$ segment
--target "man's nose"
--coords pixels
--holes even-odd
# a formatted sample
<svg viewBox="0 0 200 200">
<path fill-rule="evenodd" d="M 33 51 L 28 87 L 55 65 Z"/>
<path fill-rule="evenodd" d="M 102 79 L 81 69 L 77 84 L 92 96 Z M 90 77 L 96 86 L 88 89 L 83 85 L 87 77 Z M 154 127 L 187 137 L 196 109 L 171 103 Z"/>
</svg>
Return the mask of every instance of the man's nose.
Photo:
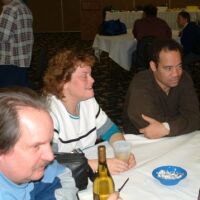
<svg viewBox="0 0 200 200">
<path fill-rule="evenodd" d="M 42 156 L 43 159 L 50 162 L 53 160 L 54 160 L 54 156 L 51 145 L 48 145 L 44 150 Z"/>
</svg>

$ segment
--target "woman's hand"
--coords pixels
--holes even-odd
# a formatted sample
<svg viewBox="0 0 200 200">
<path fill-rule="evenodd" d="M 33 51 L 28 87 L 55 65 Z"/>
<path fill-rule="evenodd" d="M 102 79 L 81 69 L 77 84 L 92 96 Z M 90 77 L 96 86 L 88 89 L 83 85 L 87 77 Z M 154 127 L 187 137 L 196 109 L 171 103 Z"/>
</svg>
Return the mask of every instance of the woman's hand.
<svg viewBox="0 0 200 200">
<path fill-rule="evenodd" d="M 126 171 L 135 166 L 136 164 L 135 158 L 133 154 L 130 154 L 130 156 L 128 162 L 125 162 L 119 159 L 115 158 L 109 158 L 107 159 L 107 163 L 109 170 L 111 174 L 118 174 L 122 172 Z M 93 160 L 88 160 L 88 162 L 90 166 L 93 170 L 95 173 L 97 170 L 98 164 L 98 160 L 96 159 L 91 159 Z"/>
<path fill-rule="evenodd" d="M 136 161 L 134 155 L 131 153 L 129 157 L 128 162 L 129 169 L 135 166 L 136 165 Z"/>
<path fill-rule="evenodd" d="M 109 196 L 107 200 L 122 200 L 119 195 L 119 192 L 115 192 L 113 193 Z"/>
<path fill-rule="evenodd" d="M 126 162 L 116 158 L 109 158 L 107 159 L 107 163 L 109 170 L 111 174 L 118 174 L 124 172 L 128 170 L 134 166 L 135 162 L 134 155 L 133 157 L 132 153 L 128 161 L 129 162 Z"/>
</svg>

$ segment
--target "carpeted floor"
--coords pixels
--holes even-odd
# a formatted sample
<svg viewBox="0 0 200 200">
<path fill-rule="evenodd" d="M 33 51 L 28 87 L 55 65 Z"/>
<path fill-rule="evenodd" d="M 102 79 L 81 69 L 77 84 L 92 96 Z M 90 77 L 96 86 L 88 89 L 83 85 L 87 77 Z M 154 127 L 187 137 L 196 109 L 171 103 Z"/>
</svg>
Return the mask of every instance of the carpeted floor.
<svg viewBox="0 0 200 200">
<path fill-rule="evenodd" d="M 95 96 L 97 100 L 103 109 L 114 122 L 122 129 L 122 114 L 124 98 L 129 84 L 134 74 L 125 70 L 118 65 L 114 62 L 108 57 L 107 53 L 102 53 L 101 57 L 100 62 L 97 62 L 93 69 L 93 76 L 95 80 L 94 88 L 95 92 Z M 66 48 L 75 46 L 79 48 L 89 49 L 89 50 L 93 51 L 92 46 L 92 41 L 82 41 L 80 38 L 80 33 L 76 32 L 74 33 L 39 33 L 35 34 L 35 39 L 33 51 L 33 57 L 30 70 L 30 78 L 31 82 L 36 90 L 39 90 L 41 87 L 41 74 L 39 68 L 48 66 L 47 65 L 48 60 L 61 48 Z M 199 99 L 200 99 L 200 65 L 192 66 L 192 76 Z"/>
</svg>

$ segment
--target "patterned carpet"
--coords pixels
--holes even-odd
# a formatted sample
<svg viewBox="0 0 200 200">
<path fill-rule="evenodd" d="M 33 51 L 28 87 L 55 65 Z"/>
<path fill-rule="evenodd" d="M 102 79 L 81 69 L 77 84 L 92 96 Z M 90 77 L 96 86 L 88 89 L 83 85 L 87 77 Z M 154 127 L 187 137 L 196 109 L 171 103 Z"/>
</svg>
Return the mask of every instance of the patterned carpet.
<svg viewBox="0 0 200 200">
<path fill-rule="evenodd" d="M 100 60 L 100 62 L 97 62 L 93 69 L 93 76 L 95 80 L 94 88 L 95 92 L 95 96 L 102 108 L 115 123 L 122 129 L 122 114 L 124 98 L 129 84 L 133 76 L 133 73 L 127 71 L 122 68 L 108 57 L 107 53 L 102 53 Z M 87 49 L 93 51 L 92 46 L 92 41 L 81 41 L 80 33 L 76 32 L 74 33 L 39 33 L 35 34 L 35 39 L 33 51 L 33 57 L 30 70 L 30 78 L 31 82 L 36 90 L 39 90 L 41 87 L 41 79 L 40 72 L 38 75 L 39 67 L 44 66 L 46 67 L 48 61 L 59 49 L 71 47 L 75 46 L 79 48 Z M 200 63 L 192 67 L 192 76 L 199 99 L 200 99 Z"/>
</svg>

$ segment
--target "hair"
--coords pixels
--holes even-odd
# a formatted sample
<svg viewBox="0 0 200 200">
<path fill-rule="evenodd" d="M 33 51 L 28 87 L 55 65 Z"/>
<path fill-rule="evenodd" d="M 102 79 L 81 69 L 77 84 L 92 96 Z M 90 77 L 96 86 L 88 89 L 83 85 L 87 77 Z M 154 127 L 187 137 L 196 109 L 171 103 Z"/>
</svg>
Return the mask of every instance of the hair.
<svg viewBox="0 0 200 200">
<path fill-rule="evenodd" d="M 178 13 L 178 16 L 180 16 L 185 19 L 186 19 L 188 23 L 189 23 L 191 19 L 190 18 L 190 14 L 189 13 L 185 11 L 182 11 Z"/>
<path fill-rule="evenodd" d="M 30 107 L 48 112 L 45 102 L 45 100 L 36 93 L 30 89 L 21 87 L 11 87 L 9 88 L 4 88 L 0 89 L 0 154 L 6 153 L 7 152 L 12 149 L 18 140 L 20 136 L 20 131 L 19 116 L 18 112 L 21 106 L 22 107 Z"/>
<path fill-rule="evenodd" d="M 63 91 L 63 85 L 71 80 L 71 77 L 76 68 L 81 66 L 83 63 L 88 65 L 92 67 L 94 65 L 95 61 L 95 56 L 91 53 L 90 52 L 85 50 L 71 49 L 63 49 L 50 59 L 48 66 L 48 67 L 44 76 L 43 83 L 43 94 L 45 95 L 52 94 L 59 98 L 63 97 L 62 89 Z"/>
<path fill-rule="evenodd" d="M 179 43 L 172 39 L 155 39 L 152 45 L 152 47 L 150 56 L 150 60 L 156 62 L 154 63 L 158 64 L 160 60 L 160 53 L 162 50 L 167 51 L 178 51 L 180 53 L 181 57 L 182 60 L 183 56 L 183 51 L 181 45 Z"/>
<path fill-rule="evenodd" d="M 157 7 L 152 4 L 147 4 L 149 5 L 144 6 L 143 11 L 146 15 L 147 16 L 157 16 Z"/>
</svg>

